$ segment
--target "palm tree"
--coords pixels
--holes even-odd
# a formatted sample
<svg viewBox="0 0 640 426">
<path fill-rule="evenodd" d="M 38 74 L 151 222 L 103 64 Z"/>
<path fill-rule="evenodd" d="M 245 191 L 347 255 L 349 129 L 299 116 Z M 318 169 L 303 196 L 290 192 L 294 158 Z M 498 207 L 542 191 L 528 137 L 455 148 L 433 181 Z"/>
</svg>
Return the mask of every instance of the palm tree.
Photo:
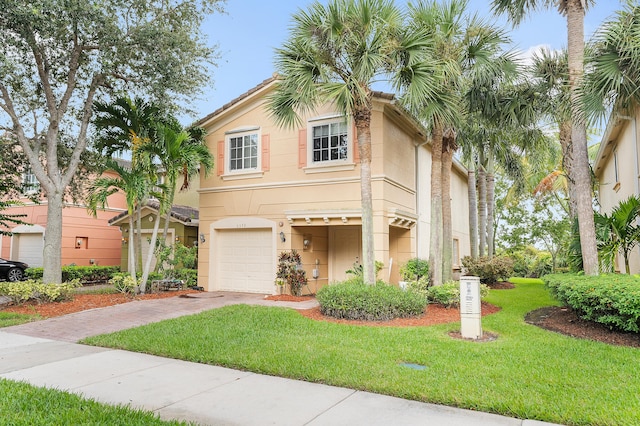
<svg viewBox="0 0 640 426">
<path fill-rule="evenodd" d="M 419 2 L 414 6 L 410 6 L 410 11 L 417 26 L 431 28 L 434 53 L 446 68 L 441 74 L 441 98 L 438 104 L 423 104 L 422 117 L 432 125 L 432 175 L 431 179 L 432 201 L 430 260 L 433 284 L 437 285 L 451 277 L 451 231 L 450 184 L 448 180 L 451 172 L 452 156 L 458 146 L 457 137 L 458 131 L 472 112 L 485 109 L 487 98 L 481 95 L 493 92 L 495 85 L 515 74 L 514 54 L 502 51 L 502 45 L 509 41 L 504 31 L 473 16 L 466 15 L 467 0 L 454 0 L 450 2 L 440 3 L 435 1 Z M 478 247 L 475 237 L 478 233 L 475 219 L 472 225 L 472 246 Z M 482 189 L 485 185 L 484 170 L 480 168 L 478 172 Z M 480 230 L 481 247 L 484 248 L 485 231 Z M 469 220 L 477 218 L 475 208 Z M 479 88 L 491 87 L 481 94 Z M 475 191 L 475 181 L 470 183 Z M 480 203 L 482 207 L 486 207 L 486 203 Z M 484 225 L 487 221 L 479 221 Z"/>
<path fill-rule="evenodd" d="M 640 226 L 637 225 L 637 220 L 640 215 L 640 198 L 637 196 L 630 196 L 629 198 L 620 202 L 612 211 L 610 215 L 595 212 L 595 222 L 602 232 L 598 234 L 603 236 L 599 246 L 601 254 L 608 264 L 612 265 L 617 254 L 622 253 L 624 261 L 626 274 L 630 274 L 629 257 L 630 251 L 640 243 Z"/>
<path fill-rule="evenodd" d="M 118 98 L 111 104 L 97 102 L 94 107 L 96 115 L 93 122 L 97 132 L 95 148 L 106 156 L 111 156 L 117 153 L 132 152 L 132 169 L 137 173 L 145 173 L 149 175 L 148 179 L 155 181 L 155 168 L 148 157 L 141 148 L 149 143 L 155 136 L 156 123 L 163 120 L 160 109 L 154 105 L 150 104 L 139 98 L 132 100 L 128 97 L 124 96 Z M 136 228 L 135 236 L 131 235 L 131 239 L 135 252 L 135 262 L 142 270 L 142 234 L 141 211 L 142 207 L 148 198 L 148 194 L 140 193 L 134 211 L 136 226 L 129 229 L 131 233 Z"/>
<path fill-rule="evenodd" d="M 300 124 L 299 113 L 308 113 L 320 104 L 331 103 L 347 118 L 352 118 L 356 130 L 360 162 L 362 218 L 363 273 L 365 283 L 375 283 L 372 194 L 371 187 L 371 146 L 372 84 L 381 80 L 390 82 L 396 90 L 405 89 L 409 104 L 432 99 L 434 89 L 433 64 L 425 59 L 428 51 L 423 29 L 412 32 L 405 31 L 404 16 L 391 0 L 331 0 L 325 5 L 317 1 L 311 4 L 307 11 L 300 11 L 294 15 L 289 37 L 282 48 L 276 49 L 276 66 L 280 79 L 278 86 L 269 99 L 269 110 L 278 125 L 290 127 Z"/>
<path fill-rule="evenodd" d="M 89 188 L 87 200 L 88 211 L 95 216 L 97 213 L 97 208 L 104 208 L 107 204 L 108 197 L 118 192 L 123 192 L 125 196 L 129 217 L 129 222 L 130 238 L 128 249 L 128 255 L 129 273 L 137 282 L 136 267 L 136 257 L 134 240 L 132 235 L 134 227 L 134 213 L 141 200 L 141 194 L 145 194 L 149 192 L 150 188 L 148 176 L 143 170 L 126 168 L 116 161 L 110 158 L 105 161 L 107 169 L 115 172 L 119 176 L 113 178 L 105 177 L 101 177 L 94 180 Z"/>
<path fill-rule="evenodd" d="M 567 18 L 568 42 L 567 46 L 571 111 L 571 130 L 572 152 L 571 178 L 575 185 L 574 189 L 577 203 L 577 213 L 584 270 L 587 275 L 598 275 L 598 258 L 592 204 L 591 179 L 587 148 L 587 138 L 585 118 L 582 112 L 579 88 L 583 78 L 584 68 L 584 15 L 588 7 L 593 4 L 595 0 L 492 0 L 494 12 L 505 13 L 514 25 L 519 24 L 529 12 L 541 8 L 557 7 L 559 12 Z"/>
<path fill-rule="evenodd" d="M 613 116 L 631 116 L 640 102 L 640 40 L 637 35 L 640 30 L 640 6 L 629 2 L 624 9 L 618 12 L 615 17 L 604 23 L 594 37 L 591 44 L 591 51 L 588 59 L 590 72 L 587 74 L 584 92 L 585 107 L 594 121 L 601 119 L 611 110 Z"/>
</svg>

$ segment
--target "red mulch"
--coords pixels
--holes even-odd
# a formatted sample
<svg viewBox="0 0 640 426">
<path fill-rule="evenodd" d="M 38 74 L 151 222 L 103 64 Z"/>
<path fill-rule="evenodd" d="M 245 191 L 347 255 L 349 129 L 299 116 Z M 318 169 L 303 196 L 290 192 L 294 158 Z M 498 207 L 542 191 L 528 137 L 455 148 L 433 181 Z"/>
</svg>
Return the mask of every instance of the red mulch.
<svg viewBox="0 0 640 426">
<path fill-rule="evenodd" d="M 191 293 L 197 293 L 197 291 L 191 290 L 183 290 L 179 291 L 170 291 L 150 294 L 138 295 L 134 297 L 123 294 L 75 294 L 73 300 L 60 302 L 38 304 L 37 302 L 30 302 L 22 305 L 10 306 L 1 309 L 5 312 L 25 314 L 38 314 L 45 318 L 55 317 L 85 310 L 110 306 L 130 302 L 136 300 L 144 300 L 168 298 Z"/>
<path fill-rule="evenodd" d="M 514 289 L 515 285 L 510 282 L 504 281 L 502 282 L 498 282 L 491 284 L 488 285 L 490 289 L 494 289 L 498 290 L 505 289 Z"/>
</svg>

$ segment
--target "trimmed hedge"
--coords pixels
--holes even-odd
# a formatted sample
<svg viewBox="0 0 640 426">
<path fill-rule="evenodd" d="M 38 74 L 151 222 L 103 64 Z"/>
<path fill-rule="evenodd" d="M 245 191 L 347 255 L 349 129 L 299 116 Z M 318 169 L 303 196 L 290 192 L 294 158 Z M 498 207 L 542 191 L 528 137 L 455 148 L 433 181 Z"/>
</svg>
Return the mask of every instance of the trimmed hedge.
<svg viewBox="0 0 640 426">
<path fill-rule="evenodd" d="M 65 282 L 77 279 L 83 284 L 102 282 L 107 283 L 115 274 L 121 271 L 119 266 L 62 266 L 62 281 Z M 29 279 L 42 279 L 43 275 L 43 267 L 36 267 L 34 268 L 29 268 L 25 271 L 26 275 Z"/>
<path fill-rule="evenodd" d="M 316 297 L 320 305 L 320 309 L 323 314 L 337 318 L 344 319 L 375 321 L 384 321 L 399 318 L 418 316 L 424 312 L 427 304 L 424 296 L 416 293 L 402 290 L 398 287 L 379 282 L 372 285 L 367 285 L 357 280 L 347 280 L 347 281 L 326 286 L 319 290 Z"/>
<path fill-rule="evenodd" d="M 563 304 L 572 308 L 584 319 L 598 322 L 607 326 L 612 329 L 638 333 L 640 329 L 640 277 L 623 274 L 605 274 L 598 276 L 591 276 L 568 274 L 550 274 L 542 278 L 546 285 L 554 296 Z"/>
<path fill-rule="evenodd" d="M 513 275 L 513 260 L 507 256 L 483 257 L 473 258 L 469 256 L 465 256 L 462 260 L 462 263 L 467 275 L 476 276 L 480 278 L 481 283 L 488 284 L 492 284 L 506 280 Z"/>
<path fill-rule="evenodd" d="M 44 303 L 49 302 L 55 302 L 72 299 L 73 289 L 80 286 L 79 280 L 73 280 L 65 282 L 61 284 L 45 284 L 40 280 L 30 280 L 11 282 L 0 282 L 0 295 L 8 297 L 15 304 L 21 304 L 28 301 L 33 300 Z"/>
</svg>

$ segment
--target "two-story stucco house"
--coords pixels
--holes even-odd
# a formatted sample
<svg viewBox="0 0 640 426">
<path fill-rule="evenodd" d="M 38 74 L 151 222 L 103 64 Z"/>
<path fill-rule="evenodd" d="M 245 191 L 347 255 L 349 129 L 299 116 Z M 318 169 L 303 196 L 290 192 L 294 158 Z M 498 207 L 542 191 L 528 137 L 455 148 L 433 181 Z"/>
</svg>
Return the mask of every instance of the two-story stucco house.
<svg viewBox="0 0 640 426">
<path fill-rule="evenodd" d="M 601 211 L 608 214 L 621 201 L 625 200 L 632 195 L 640 195 L 640 135 L 639 131 L 640 107 L 636 107 L 631 115 L 615 114 L 609 119 L 594 165 L 594 172 L 599 184 L 599 202 Z M 640 249 L 635 249 L 631 252 L 630 261 L 630 273 L 640 273 Z M 615 267 L 616 271 L 625 271 L 624 260 L 619 255 Z"/>
<path fill-rule="evenodd" d="M 293 129 L 279 128 L 267 113 L 265 97 L 276 87 L 277 79 L 270 78 L 199 121 L 206 130 L 209 149 L 216 154 L 217 174 L 200 179 L 200 202 L 199 285 L 209 291 L 222 290 L 273 294 L 278 254 L 294 249 L 301 253 L 309 284 L 302 292 L 315 292 L 322 286 L 347 277 L 346 273 L 361 257 L 361 214 L 359 161 L 354 127 L 350 119 L 338 114 L 330 104 L 302 118 L 303 126 Z M 375 258 L 385 264 L 378 277 L 386 281 L 399 282 L 399 266 L 414 256 L 428 258 L 429 237 L 431 153 L 425 129 L 394 101 L 393 94 L 375 93 L 371 128 L 372 136 L 372 180 Z M 456 164 L 452 179 L 454 246 L 454 263 L 469 252 L 468 209 L 465 169 Z"/>
</svg>

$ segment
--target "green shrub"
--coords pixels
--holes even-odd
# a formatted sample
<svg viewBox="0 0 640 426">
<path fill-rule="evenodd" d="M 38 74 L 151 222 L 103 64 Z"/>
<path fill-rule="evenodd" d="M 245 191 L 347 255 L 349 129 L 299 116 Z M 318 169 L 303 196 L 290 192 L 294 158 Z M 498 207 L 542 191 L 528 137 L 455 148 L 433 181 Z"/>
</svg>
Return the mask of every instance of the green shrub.
<svg viewBox="0 0 640 426">
<path fill-rule="evenodd" d="M 428 278 L 429 269 L 429 265 L 428 260 L 422 259 L 416 257 L 406 262 L 400 269 L 400 273 L 403 281 L 419 281 L 422 277 L 427 276 Z"/>
<path fill-rule="evenodd" d="M 636 333 L 640 332 L 640 277 L 621 274 L 606 274 L 598 276 L 592 276 L 568 274 L 554 274 L 544 276 L 543 280 L 552 293 L 561 303 L 574 309 L 582 318 L 603 324 L 613 329 Z"/>
<path fill-rule="evenodd" d="M 121 270 L 118 266 L 92 266 L 62 266 L 62 281 L 65 282 L 77 279 L 83 284 L 87 284 L 99 282 L 107 282 L 112 276 Z M 31 279 L 42 279 L 43 275 L 43 267 L 38 267 L 36 268 L 28 268 L 25 272 L 26 276 Z"/>
<path fill-rule="evenodd" d="M 170 272 L 173 279 L 178 279 L 184 281 L 186 287 L 195 286 L 197 285 L 197 277 L 198 273 L 197 269 L 192 269 L 182 268 L 180 269 L 176 269 Z"/>
<path fill-rule="evenodd" d="M 32 300 L 45 303 L 48 302 L 55 302 L 70 299 L 75 288 L 82 286 L 78 280 L 69 281 L 61 284 L 45 284 L 40 280 L 35 280 L 29 279 L 29 280 L 14 282 L 0 282 L 0 295 L 7 296 L 14 304 L 20 304 Z"/>
<path fill-rule="evenodd" d="M 439 286 L 432 286 L 427 289 L 427 299 L 429 303 L 436 303 L 441 304 L 448 308 L 453 307 L 458 307 L 460 300 L 460 285 L 458 281 L 448 281 Z M 484 284 L 480 284 L 480 297 L 485 298 L 489 292 L 489 287 Z"/>
<path fill-rule="evenodd" d="M 411 291 L 419 294 L 426 300 L 428 300 L 428 296 L 429 284 L 430 284 L 428 274 L 421 277 L 417 280 L 409 281 L 407 284 L 407 291 Z"/>
<path fill-rule="evenodd" d="M 352 277 L 359 278 L 363 279 L 364 275 L 363 265 L 356 261 L 349 270 L 345 271 L 346 274 L 352 275 Z M 380 271 L 384 266 L 383 262 L 377 260 L 374 262 L 375 266 L 375 273 L 376 279 Z"/>
<path fill-rule="evenodd" d="M 541 251 L 531 246 L 527 246 L 517 250 L 509 251 L 508 255 L 513 261 L 514 275 L 519 277 L 534 278 L 538 278 L 547 274 L 552 273 L 553 267 L 552 258 L 550 253 L 546 251 Z"/>
<path fill-rule="evenodd" d="M 509 257 L 503 256 L 496 256 L 492 258 L 484 257 L 473 258 L 469 256 L 467 256 L 462 259 L 462 263 L 466 271 L 467 275 L 475 276 L 479 277 L 482 283 L 491 284 L 506 280 L 513 275 L 513 261 Z"/>
<path fill-rule="evenodd" d="M 426 300 L 420 295 L 414 292 L 404 291 L 397 287 L 382 283 L 367 285 L 360 282 L 351 280 L 326 286 L 319 290 L 316 297 L 320 305 L 320 309 L 323 314 L 337 318 L 357 320 L 380 321 L 422 315 L 426 306 Z"/>
<path fill-rule="evenodd" d="M 121 293 L 128 294 L 134 294 L 137 292 L 138 280 L 134 279 L 130 274 L 126 273 L 120 273 L 115 275 L 109 280 L 109 284 L 113 285 L 116 290 Z"/>
</svg>

